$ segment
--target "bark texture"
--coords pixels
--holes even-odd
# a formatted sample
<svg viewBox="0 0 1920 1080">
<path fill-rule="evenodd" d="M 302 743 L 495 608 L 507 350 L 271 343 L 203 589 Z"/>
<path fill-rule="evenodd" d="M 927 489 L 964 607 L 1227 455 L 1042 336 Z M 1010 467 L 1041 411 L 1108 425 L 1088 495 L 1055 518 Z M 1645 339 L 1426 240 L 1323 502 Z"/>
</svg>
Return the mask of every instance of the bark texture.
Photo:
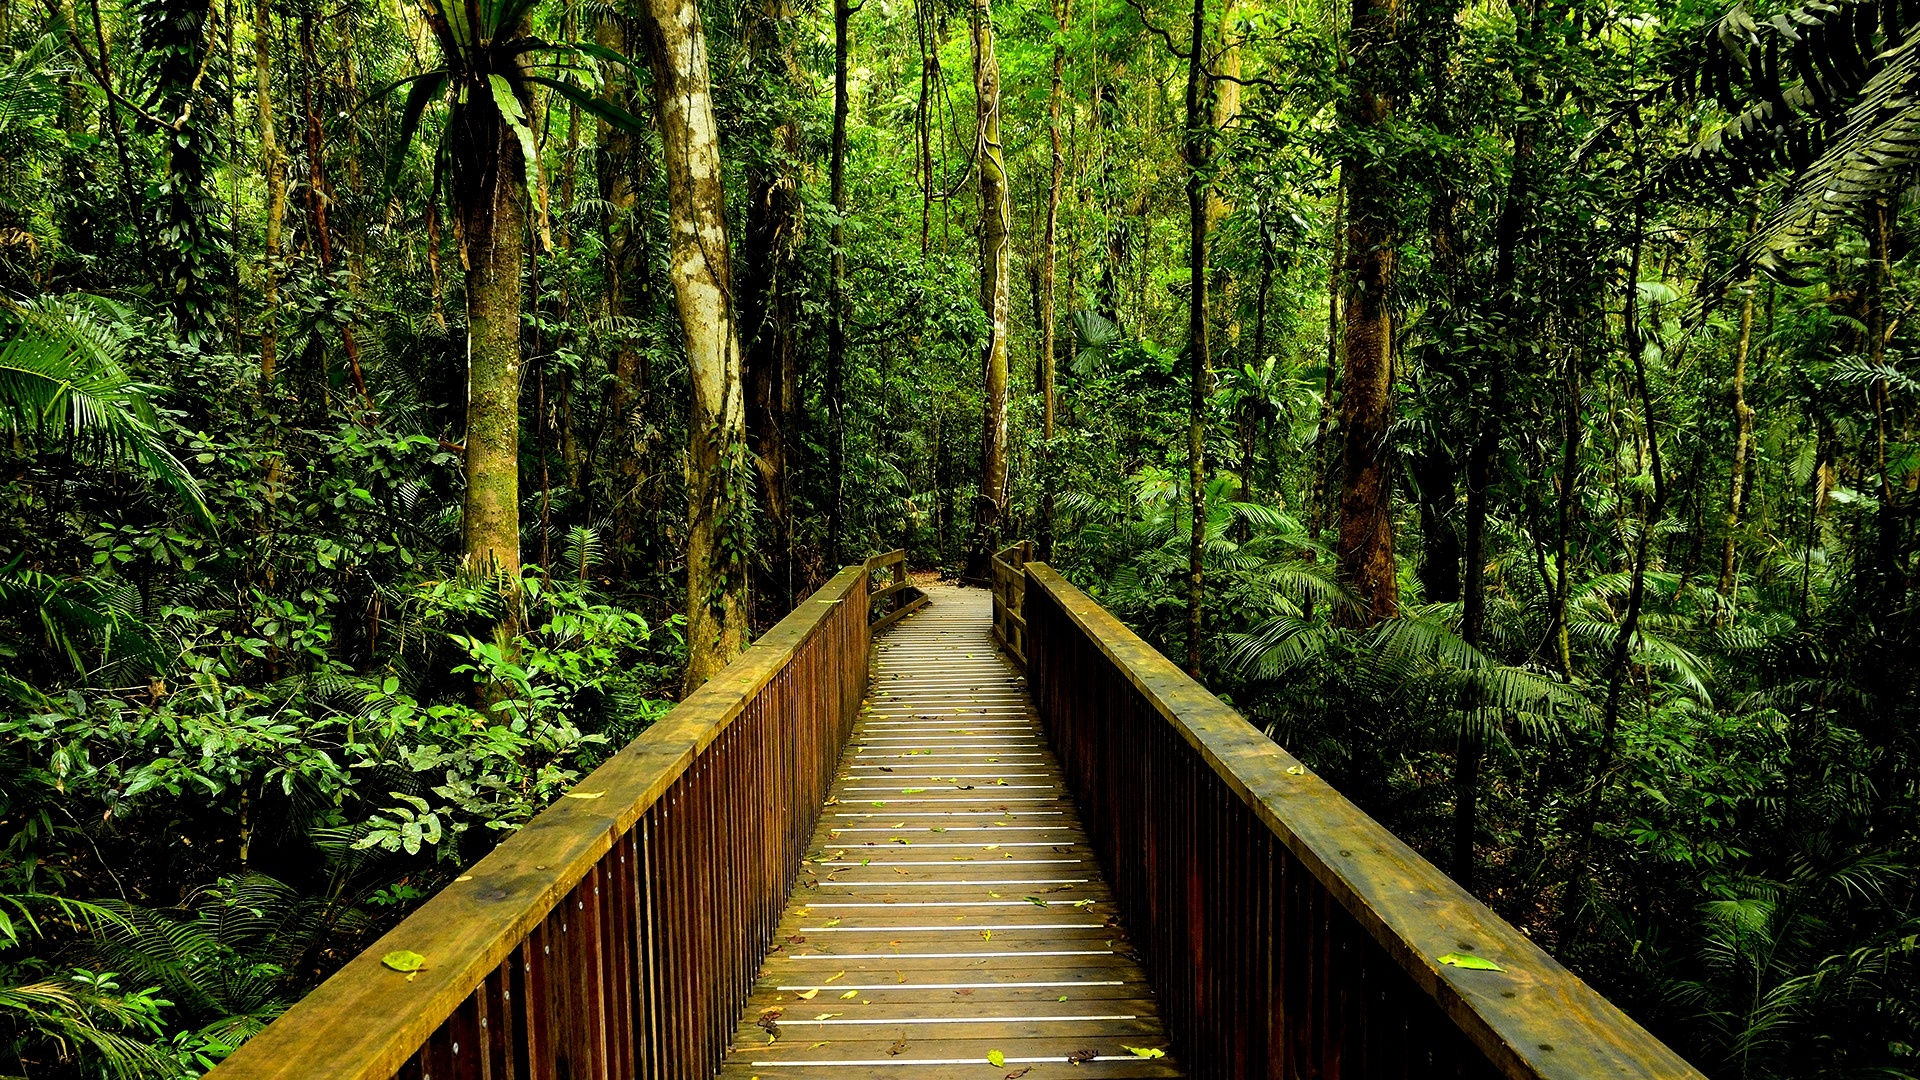
<svg viewBox="0 0 1920 1080">
<path fill-rule="evenodd" d="M 848 70 L 851 9 L 847 0 L 834 0 L 835 36 L 835 87 L 830 155 L 830 197 L 836 213 L 830 231 L 830 268 L 827 334 L 826 404 L 828 415 L 828 477 L 829 493 L 827 553 L 830 565 L 840 563 L 844 526 L 844 397 L 846 274 L 844 219 L 846 211 L 845 183 L 846 133 L 848 114 Z"/>
<path fill-rule="evenodd" d="M 463 551 L 470 570 L 517 581 L 521 566 L 519 504 L 519 404 L 522 358 L 520 335 L 522 307 L 521 274 L 525 261 L 526 195 L 523 184 L 524 162 L 519 141 L 489 94 L 473 93 L 449 115 L 452 201 L 465 269 L 468 330 L 468 390 L 464 462 L 466 486 L 462 523 Z"/>
<path fill-rule="evenodd" d="M 1042 438 L 1040 457 L 1042 500 L 1037 539 L 1037 557 L 1042 561 L 1051 561 L 1053 548 L 1056 486 L 1050 445 L 1055 433 L 1056 411 L 1056 285 L 1059 211 L 1065 174 L 1062 122 L 1064 95 L 1065 34 L 1070 13 L 1070 0 L 1052 0 L 1053 15 L 1060 31 L 1054 43 L 1048 105 L 1048 129 L 1051 161 L 1040 277 L 1040 346 L 1038 380 L 1042 403 Z"/>
<path fill-rule="evenodd" d="M 729 663 L 747 644 L 747 558 L 752 543 L 746 529 L 747 472 L 742 357 L 730 301 L 732 294 L 718 130 L 715 120 L 704 32 L 694 0 L 648 0 L 640 21 L 651 68 L 669 197 L 669 269 L 688 353 L 690 396 L 688 475 L 687 610 L 688 665 L 684 686 L 689 693 Z"/>
<path fill-rule="evenodd" d="M 1207 259 L 1211 188 L 1209 181 L 1211 140 L 1210 82 L 1206 68 L 1206 0 L 1193 0 L 1183 150 L 1188 171 L 1186 186 L 1189 210 L 1189 416 L 1187 448 L 1190 525 L 1187 594 L 1187 672 L 1200 679 L 1204 622 L 1204 566 L 1206 511 L 1205 412 L 1210 390 Z"/>
<path fill-rule="evenodd" d="M 1359 611 L 1344 618 L 1364 626 L 1396 614 L 1398 601 L 1391 502 L 1390 452 L 1385 439 L 1391 416 L 1392 334 L 1390 300 L 1395 270 L 1392 223 L 1380 166 L 1357 150 L 1342 166 L 1347 193 L 1344 285 L 1344 367 L 1339 410 L 1343 464 L 1336 547 L 1339 575 L 1359 596 Z M 1399 15 L 1398 0 L 1359 0 L 1353 6 L 1351 40 L 1353 93 L 1347 106 L 1347 124 L 1361 131 L 1382 129 L 1391 119 L 1394 104 L 1388 90 L 1389 48 Z"/>
<path fill-rule="evenodd" d="M 994 47 L 990 0 L 973 0 L 972 15 L 979 171 L 981 283 L 980 304 L 988 319 L 988 337 L 982 348 L 983 388 L 982 431 L 978 479 L 965 571 L 966 578 L 984 581 L 990 574 L 990 560 L 998 543 L 1000 519 L 1006 496 L 1008 424 L 1008 335 L 1010 316 L 1009 192 L 1000 129 L 1000 74 Z"/>
<path fill-rule="evenodd" d="M 789 115 L 773 117 L 767 136 L 772 153 L 749 166 L 745 282 L 741 295 L 743 335 L 746 339 L 747 424 L 763 511 L 771 529 L 765 575 L 754 593 L 762 624 L 787 613 L 797 602 L 789 474 L 797 393 L 799 292 L 794 283 L 801 208 L 793 166 L 801 157 L 799 124 Z M 756 67 L 791 74 L 791 55 L 780 28 L 791 15 L 784 0 L 764 0 L 750 40 Z"/>
</svg>

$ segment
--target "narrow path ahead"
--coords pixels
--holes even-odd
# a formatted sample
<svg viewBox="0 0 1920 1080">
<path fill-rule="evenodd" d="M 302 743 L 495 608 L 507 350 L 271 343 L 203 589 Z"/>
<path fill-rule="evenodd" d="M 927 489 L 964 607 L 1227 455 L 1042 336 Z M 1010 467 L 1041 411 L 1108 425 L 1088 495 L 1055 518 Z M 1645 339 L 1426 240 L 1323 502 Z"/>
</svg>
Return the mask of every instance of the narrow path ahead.
<svg viewBox="0 0 1920 1080">
<path fill-rule="evenodd" d="M 986 590 L 934 587 L 929 605 L 877 641 L 871 688 L 775 943 L 743 1015 L 721 1075 L 732 1080 L 894 1075 L 930 1078 L 1168 1077 L 1184 1075 L 1170 1059 L 1136 1056 L 1168 1046 L 1156 1003 L 1113 912 L 1110 897 L 1017 670 L 997 652 L 990 636 L 991 598 Z"/>
</svg>

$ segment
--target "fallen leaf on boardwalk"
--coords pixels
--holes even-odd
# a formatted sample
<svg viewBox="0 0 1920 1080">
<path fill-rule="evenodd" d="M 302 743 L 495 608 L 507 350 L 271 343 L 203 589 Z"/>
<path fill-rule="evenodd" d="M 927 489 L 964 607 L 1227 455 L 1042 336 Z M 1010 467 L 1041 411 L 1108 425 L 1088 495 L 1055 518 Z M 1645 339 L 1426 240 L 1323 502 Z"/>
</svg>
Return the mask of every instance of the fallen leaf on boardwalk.
<svg viewBox="0 0 1920 1080">
<path fill-rule="evenodd" d="M 807 940 L 804 936 L 797 935 L 788 937 L 788 942 L 796 944 L 805 942 Z"/>
<path fill-rule="evenodd" d="M 856 998 L 860 992 L 856 990 L 849 990 L 839 996 L 844 1000 Z"/>
<path fill-rule="evenodd" d="M 988 1064 L 998 1067 L 1005 1067 L 1006 1063 L 1005 1057 L 1002 1051 L 996 1049 L 988 1052 L 987 1057 Z"/>
<path fill-rule="evenodd" d="M 1057 1001 L 1062 1002 L 1068 1001 L 1068 997 L 1066 995 L 1062 995 L 1057 998 Z"/>
<path fill-rule="evenodd" d="M 1450 953 L 1438 957 L 1438 963 L 1471 970 L 1504 971 L 1503 967 L 1492 961 L 1475 955 L 1462 953 Z"/>
<path fill-rule="evenodd" d="M 847 972 L 843 971 L 838 972 L 824 981 L 826 983 L 830 983 L 844 976 Z"/>
<path fill-rule="evenodd" d="M 819 988 L 814 988 L 803 992 L 799 992 L 796 996 L 804 1000 L 810 1000 L 819 993 Z"/>
<path fill-rule="evenodd" d="M 777 1021 L 782 1014 L 783 1010 L 777 1007 L 764 1010 L 757 1021 L 757 1025 L 769 1034 L 770 1042 L 778 1038 L 780 1032 Z"/>
<path fill-rule="evenodd" d="M 921 788 L 907 788 L 903 789 L 903 794 L 916 794 L 924 792 L 927 789 Z"/>
<path fill-rule="evenodd" d="M 588 800 L 603 798 L 606 792 L 602 791 L 582 792 L 578 791 L 566 793 L 564 797 L 573 799 Z"/>
<path fill-rule="evenodd" d="M 830 919 L 824 924 L 827 927 L 837 926 L 842 921 L 838 918 Z"/>
<path fill-rule="evenodd" d="M 957 995 L 968 996 L 972 995 L 975 991 L 970 988 L 965 988 L 961 989 L 956 989 L 955 992 Z"/>
<path fill-rule="evenodd" d="M 834 1012 L 820 1013 L 813 1018 L 817 1021 L 823 1021 L 842 1015 Z"/>
<path fill-rule="evenodd" d="M 823 1040 L 808 1045 L 809 1050 L 823 1047 L 829 1045 L 829 1042 Z"/>
<path fill-rule="evenodd" d="M 984 941 L 990 941 L 992 936 L 992 930 L 984 930 L 980 932 Z"/>
<path fill-rule="evenodd" d="M 1165 1058 L 1165 1050 L 1157 1048 L 1146 1048 L 1123 1045 L 1122 1047 L 1138 1058 L 1151 1059 Z"/>
<path fill-rule="evenodd" d="M 1043 899 L 1037 896 L 1028 895 L 1022 898 L 1035 905 L 1043 908 L 1049 906 L 1049 901 Z"/>
<path fill-rule="evenodd" d="M 1095 1060 L 1098 1056 L 1096 1051 L 1089 1049 L 1082 1049 L 1067 1055 L 1067 1063 L 1077 1065 Z"/>
<path fill-rule="evenodd" d="M 414 973 L 420 971 L 424 966 L 425 957 L 421 954 L 407 950 L 396 950 L 382 956 L 382 964 L 397 972 Z"/>
<path fill-rule="evenodd" d="M 897 1056 L 905 1052 L 909 1046 L 903 1036 L 896 1039 L 886 1052 L 890 1056 Z"/>
<path fill-rule="evenodd" d="M 1018 1080 L 1028 1074 L 1032 1070 L 1032 1066 L 1026 1066 L 1022 1068 L 1006 1073 L 1004 1080 Z"/>
</svg>

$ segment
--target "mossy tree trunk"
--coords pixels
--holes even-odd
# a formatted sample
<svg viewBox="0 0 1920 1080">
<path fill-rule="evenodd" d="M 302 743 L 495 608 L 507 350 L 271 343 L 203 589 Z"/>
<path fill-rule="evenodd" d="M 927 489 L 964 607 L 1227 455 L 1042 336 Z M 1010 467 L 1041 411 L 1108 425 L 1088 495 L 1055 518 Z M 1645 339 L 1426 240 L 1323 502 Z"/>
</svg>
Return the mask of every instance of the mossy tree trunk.
<svg viewBox="0 0 1920 1080">
<path fill-rule="evenodd" d="M 520 142 L 489 93 L 471 90 L 449 116 L 450 193 L 465 272 L 468 331 L 468 380 L 464 464 L 466 486 L 462 522 L 463 555 L 470 572 L 494 575 L 509 583 L 509 613 L 501 625 L 504 639 L 517 629 L 517 582 L 521 566 L 519 504 L 519 404 L 521 373 L 522 269 L 525 263 L 526 199 L 523 180 L 525 164 Z"/>
</svg>

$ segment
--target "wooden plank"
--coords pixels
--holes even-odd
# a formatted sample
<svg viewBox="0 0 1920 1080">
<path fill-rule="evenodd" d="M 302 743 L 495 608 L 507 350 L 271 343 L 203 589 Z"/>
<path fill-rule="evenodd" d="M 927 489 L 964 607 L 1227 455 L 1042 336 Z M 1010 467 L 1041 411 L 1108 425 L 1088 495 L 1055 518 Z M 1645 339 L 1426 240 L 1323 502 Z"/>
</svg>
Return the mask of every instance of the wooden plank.
<svg viewBox="0 0 1920 1080">
<path fill-rule="evenodd" d="M 1261 733 L 1048 566 L 1030 562 L 1025 575 L 1070 620 L 1260 821 L 1504 1075 L 1519 1078 L 1655 1077 L 1700 1080 L 1697 1070 Z M 1500 963 L 1504 972 L 1465 970 L 1438 963 L 1440 955 L 1465 951 Z"/>
<path fill-rule="evenodd" d="M 1090 1047 L 1108 1059 L 1077 1067 L 1081 1076 L 1184 1076 L 1175 1061 L 1134 1058 L 1123 1046 L 1165 1047 L 1167 1040 L 1157 1001 L 1127 938 L 1019 675 L 993 644 L 994 597 L 986 590 L 938 588 L 918 616 L 876 642 L 869 693 L 770 952 L 741 1015 L 723 1077 L 887 1074 L 892 1070 L 936 1077 L 958 1067 L 938 1063 L 963 1058 L 982 1076 L 988 1050 L 999 1049 L 1009 1058 L 1045 1057 L 1062 1069 L 1068 1056 Z M 768 1009 L 779 1038 L 768 1042 Z"/>
</svg>

